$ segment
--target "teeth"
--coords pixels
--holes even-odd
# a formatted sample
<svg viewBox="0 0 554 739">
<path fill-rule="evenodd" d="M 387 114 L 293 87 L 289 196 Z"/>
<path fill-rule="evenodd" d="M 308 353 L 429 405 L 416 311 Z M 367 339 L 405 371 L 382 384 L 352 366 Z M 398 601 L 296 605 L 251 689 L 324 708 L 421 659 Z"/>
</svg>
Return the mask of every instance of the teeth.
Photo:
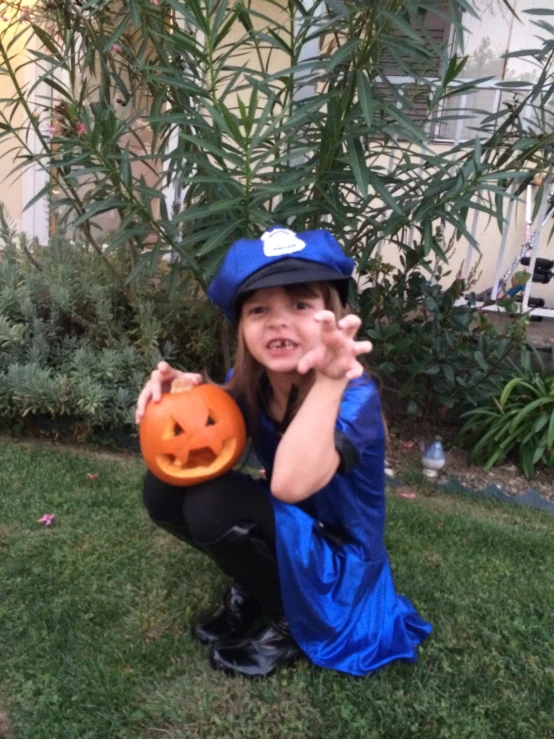
<svg viewBox="0 0 554 739">
<path fill-rule="evenodd" d="M 268 343 L 268 347 L 271 349 L 286 349 L 293 348 L 294 344 L 288 340 L 274 340 Z"/>
</svg>

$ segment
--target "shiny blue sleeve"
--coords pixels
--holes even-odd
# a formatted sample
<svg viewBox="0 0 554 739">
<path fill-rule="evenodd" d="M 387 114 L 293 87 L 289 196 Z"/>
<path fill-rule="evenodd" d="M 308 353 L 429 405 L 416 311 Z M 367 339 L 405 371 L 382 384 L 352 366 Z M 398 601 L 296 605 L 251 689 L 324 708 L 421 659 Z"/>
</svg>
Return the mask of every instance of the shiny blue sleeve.
<svg viewBox="0 0 554 739">
<path fill-rule="evenodd" d="M 363 454 L 370 448 L 383 447 L 385 435 L 379 394 L 375 382 L 365 374 L 362 378 L 350 382 L 343 396 L 335 428 L 335 445 L 340 456 L 341 462 L 338 470 L 338 474 L 346 474 L 358 464 Z"/>
</svg>

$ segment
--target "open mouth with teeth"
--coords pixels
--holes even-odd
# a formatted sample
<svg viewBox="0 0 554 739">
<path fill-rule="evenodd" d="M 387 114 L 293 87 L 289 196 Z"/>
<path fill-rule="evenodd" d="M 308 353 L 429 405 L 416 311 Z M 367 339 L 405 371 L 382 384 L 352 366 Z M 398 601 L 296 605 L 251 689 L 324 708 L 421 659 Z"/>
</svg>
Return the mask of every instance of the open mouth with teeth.
<svg viewBox="0 0 554 739">
<path fill-rule="evenodd" d="M 267 345 L 268 350 L 287 350 L 295 348 L 297 344 L 287 339 L 278 339 L 270 341 Z"/>
</svg>

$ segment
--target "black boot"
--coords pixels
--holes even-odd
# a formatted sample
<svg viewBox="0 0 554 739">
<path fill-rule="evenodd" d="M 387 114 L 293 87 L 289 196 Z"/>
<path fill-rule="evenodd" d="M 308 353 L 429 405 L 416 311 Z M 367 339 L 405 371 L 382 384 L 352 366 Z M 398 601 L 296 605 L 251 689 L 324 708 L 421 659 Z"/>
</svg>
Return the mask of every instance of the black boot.
<svg viewBox="0 0 554 739">
<path fill-rule="evenodd" d="M 302 653 L 289 631 L 286 621 L 283 617 L 279 622 L 261 628 L 249 638 L 226 643 L 212 648 L 210 652 L 210 661 L 213 667 L 232 675 L 238 674 L 248 678 L 261 677 L 269 677 L 280 665 L 289 664 L 301 657 Z"/>
<path fill-rule="evenodd" d="M 192 626 L 191 631 L 192 635 L 203 644 L 213 644 L 243 637 L 260 618 L 263 614 L 263 610 L 255 598 L 238 584 L 234 582 L 225 595 L 223 601 L 213 614 Z"/>
<path fill-rule="evenodd" d="M 261 628 L 248 639 L 240 639 L 212 647 L 210 658 L 212 666 L 232 674 L 241 674 L 248 677 L 260 677 L 269 675 L 282 663 L 289 662 L 301 656 L 302 652 L 294 641 L 286 623 L 282 606 L 277 561 L 274 549 L 255 524 L 247 523 L 236 525 L 217 541 L 205 546 L 205 550 L 225 572 L 229 572 L 252 594 L 274 621 L 272 625 Z"/>
<path fill-rule="evenodd" d="M 191 627 L 191 634 L 203 644 L 214 644 L 220 642 L 244 637 L 263 614 L 263 610 L 255 598 L 243 587 L 236 583 L 230 587 L 216 611 L 206 618 L 198 622 Z M 193 538 L 183 522 L 167 522 L 155 521 L 156 524 L 177 538 L 189 544 L 199 551 L 209 554 L 217 561 L 210 550 Z M 218 565 L 224 572 L 232 577 L 233 573 L 223 561 L 218 561 Z"/>
</svg>

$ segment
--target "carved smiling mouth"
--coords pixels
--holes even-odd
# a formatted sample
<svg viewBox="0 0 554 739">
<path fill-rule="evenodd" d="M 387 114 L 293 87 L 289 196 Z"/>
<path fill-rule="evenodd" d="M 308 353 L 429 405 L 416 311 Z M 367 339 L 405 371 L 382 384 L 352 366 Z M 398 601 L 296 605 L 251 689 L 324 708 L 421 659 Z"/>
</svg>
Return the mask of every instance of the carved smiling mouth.
<svg viewBox="0 0 554 739">
<path fill-rule="evenodd" d="M 267 344 L 267 348 L 271 350 L 281 350 L 292 349 L 298 346 L 293 342 L 287 339 L 276 339 L 271 341 Z"/>
</svg>

